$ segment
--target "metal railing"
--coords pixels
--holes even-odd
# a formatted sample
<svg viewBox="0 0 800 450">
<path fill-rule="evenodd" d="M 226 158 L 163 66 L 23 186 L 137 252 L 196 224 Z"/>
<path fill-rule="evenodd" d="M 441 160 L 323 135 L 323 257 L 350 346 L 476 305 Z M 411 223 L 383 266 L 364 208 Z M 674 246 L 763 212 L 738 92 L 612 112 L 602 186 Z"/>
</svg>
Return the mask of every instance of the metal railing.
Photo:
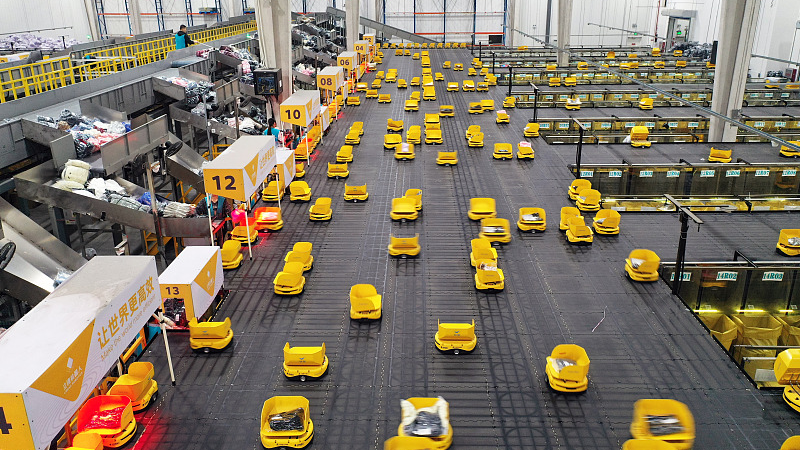
<svg viewBox="0 0 800 450">
<path fill-rule="evenodd" d="M 666 193 L 671 195 L 688 196 L 740 196 L 745 197 L 774 195 L 800 197 L 800 177 L 798 171 L 799 163 L 746 163 L 742 162 L 724 163 L 682 164 L 630 164 L 625 162 L 618 164 L 582 164 L 579 175 L 574 164 L 569 165 L 570 170 L 578 177 L 590 180 L 593 186 L 606 196 L 653 196 Z"/>
<path fill-rule="evenodd" d="M 19 65 L 0 70 L 0 104 L 95 78 L 165 59 L 169 52 L 175 50 L 174 36 L 170 36 L 113 46 L 69 56 L 47 59 L 30 64 Z M 191 40 L 202 43 L 255 31 L 257 28 L 255 20 L 226 26 L 209 28 L 190 33 Z"/>
</svg>

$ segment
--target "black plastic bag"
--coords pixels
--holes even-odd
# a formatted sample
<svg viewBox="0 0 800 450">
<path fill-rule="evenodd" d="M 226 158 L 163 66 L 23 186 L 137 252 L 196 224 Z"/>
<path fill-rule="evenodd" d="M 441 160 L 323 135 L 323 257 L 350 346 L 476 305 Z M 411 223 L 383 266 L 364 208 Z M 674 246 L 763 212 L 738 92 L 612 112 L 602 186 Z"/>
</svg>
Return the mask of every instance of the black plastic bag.
<svg viewBox="0 0 800 450">
<path fill-rule="evenodd" d="M 422 411 L 417 414 L 417 415 L 414 421 L 404 428 L 404 434 L 408 436 L 419 436 L 432 437 L 444 435 L 441 418 L 438 415 Z"/>
<path fill-rule="evenodd" d="M 283 412 L 270 416 L 269 423 L 270 428 L 275 431 L 296 431 L 304 429 L 304 411 L 301 407 L 291 411 Z"/>
</svg>

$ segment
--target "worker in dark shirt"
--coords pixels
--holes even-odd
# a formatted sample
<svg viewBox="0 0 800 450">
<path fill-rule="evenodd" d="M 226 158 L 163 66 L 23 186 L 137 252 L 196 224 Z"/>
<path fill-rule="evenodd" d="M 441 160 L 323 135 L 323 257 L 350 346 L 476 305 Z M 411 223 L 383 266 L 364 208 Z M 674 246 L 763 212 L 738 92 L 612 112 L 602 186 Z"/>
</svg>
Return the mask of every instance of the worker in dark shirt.
<svg viewBox="0 0 800 450">
<path fill-rule="evenodd" d="M 226 199 L 215 194 L 210 195 L 211 205 L 211 218 L 214 220 L 223 220 L 229 215 L 230 209 Z M 209 205 L 207 201 L 208 197 L 204 197 L 198 204 L 195 211 L 198 216 L 209 216 Z"/>
<path fill-rule="evenodd" d="M 190 39 L 186 31 L 187 28 L 186 25 L 181 25 L 178 32 L 175 37 L 176 49 L 180 49 L 185 48 L 196 43 Z"/>
</svg>

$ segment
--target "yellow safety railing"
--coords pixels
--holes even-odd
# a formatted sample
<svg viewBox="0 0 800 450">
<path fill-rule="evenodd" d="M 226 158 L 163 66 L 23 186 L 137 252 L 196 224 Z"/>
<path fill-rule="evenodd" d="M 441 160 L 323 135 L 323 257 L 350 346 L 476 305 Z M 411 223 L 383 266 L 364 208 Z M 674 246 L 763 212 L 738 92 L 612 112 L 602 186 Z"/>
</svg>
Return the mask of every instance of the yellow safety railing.
<svg viewBox="0 0 800 450">
<path fill-rule="evenodd" d="M 58 88 L 165 59 L 168 53 L 176 49 L 174 35 L 163 38 L 128 44 L 124 44 L 87 53 L 83 58 L 74 60 L 69 57 L 51 58 L 34 63 L 0 69 L 0 103 L 16 100 L 23 97 L 37 94 Z M 256 21 L 251 21 L 222 27 L 215 27 L 191 33 L 190 38 L 196 42 L 201 43 L 230 37 L 257 30 Z"/>
<path fill-rule="evenodd" d="M 165 58 L 167 54 L 175 49 L 175 40 L 174 35 L 153 40 L 122 45 L 87 53 L 85 57 L 92 59 L 97 59 L 117 57 L 130 58 L 138 65 L 148 64 Z M 222 27 L 213 27 L 188 34 L 193 41 L 200 43 L 226 38 L 257 30 L 255 21 L 243 23 Z"/>
<path fill-rule="evenodd" d="M 124 60 L 118 58 L 99 61 L 90 61 L 74 64 L 67 56 L 15 67 L 4 71 L 0 71 L 0 103 L 18 99 L 29 95 L 33 95 L 79 82 L 91 79 L 121 70 L 125 65 Z"/>
</svg>

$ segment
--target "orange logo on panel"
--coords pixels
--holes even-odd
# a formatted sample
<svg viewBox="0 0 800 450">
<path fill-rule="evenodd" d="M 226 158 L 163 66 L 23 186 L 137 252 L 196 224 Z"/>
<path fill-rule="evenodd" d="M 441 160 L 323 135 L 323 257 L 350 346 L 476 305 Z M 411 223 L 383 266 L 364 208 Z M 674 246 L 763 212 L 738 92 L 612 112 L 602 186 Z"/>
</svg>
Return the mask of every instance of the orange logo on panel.
<svg viewBox="0 0 800 450">
<path fill-rule="evenodd" d="M 94 320 L 75 340 L 66 350 L 31 386 L 36 389 L 70 401 L 77 400 L 80 394 L 89 350 L 94 329 Z"/>
<path fill-rule="evenodd" d="M 210 296 L 214 296 L 215 292 L 214 291 L 218 258 L 218 253 L 213 256 L 203 268 L 196 278 L 195 283 L 207 292 Z"/>
<path fill-rule="evenodd" d="M 251 185 L 255 185 L 257 177 L 258 169 L 258 154 L 250 163 L 245 166 L 245 171 L 249 177 L 251 181 Z"/>
</svg>

